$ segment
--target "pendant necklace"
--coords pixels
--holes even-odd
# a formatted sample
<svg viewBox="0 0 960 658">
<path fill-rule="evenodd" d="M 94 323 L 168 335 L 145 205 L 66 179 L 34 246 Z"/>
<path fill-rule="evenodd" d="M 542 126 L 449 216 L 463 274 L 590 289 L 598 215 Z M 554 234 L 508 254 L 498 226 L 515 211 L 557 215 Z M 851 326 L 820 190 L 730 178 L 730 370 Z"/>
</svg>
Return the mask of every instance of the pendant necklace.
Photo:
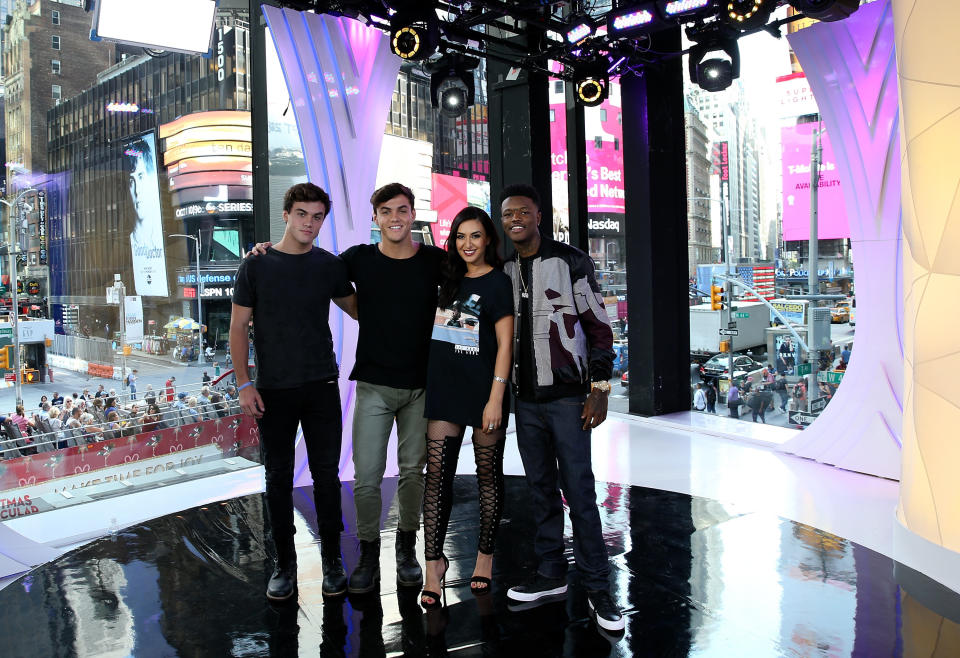
<svg viewBox="0 0 960 658">
<path fill-rule="evenodd" d="M 519 280 L 521 288 L 521 297 L 524 299 L 528 299 L 529 297 L 528 287 L 524 280 L 522 272 L 522 265 L 521 265 L 519 252 L 518 251 L 516 257 L 518 272 Z"/>
</svg>

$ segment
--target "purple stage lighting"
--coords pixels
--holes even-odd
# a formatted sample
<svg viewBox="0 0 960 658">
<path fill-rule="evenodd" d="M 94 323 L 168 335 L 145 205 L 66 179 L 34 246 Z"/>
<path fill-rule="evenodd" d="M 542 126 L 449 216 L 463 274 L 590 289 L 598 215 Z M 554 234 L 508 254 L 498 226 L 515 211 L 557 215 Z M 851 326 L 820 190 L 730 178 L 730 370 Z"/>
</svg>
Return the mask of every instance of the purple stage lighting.
<svg viewBox="0 0 960 658">
<path fill-rule="evenodd" d="M 681 17 L 691 14 L 712 6 L 714 0 L 661 0 L 661 8 L 664 16 L 672 18 Z"/>
<path fill-rule="evenodd" d="M 618 15 L 612 16 L 608 24 L 611 31 L 620 32 L 646 26 L 650 24 L 654 21 L 655 16 L 649 9 L 643 8 L 639 8 Z"/>
<path fill-rule="evenodd" d="M 592 22 L 584 17 L 579 18 L 581 19 L 577 19 L 572 28 L 567 32 L 566 37 L 569 43 L 576 44 L 593 34 L 595 28 Z"/>
</svg>

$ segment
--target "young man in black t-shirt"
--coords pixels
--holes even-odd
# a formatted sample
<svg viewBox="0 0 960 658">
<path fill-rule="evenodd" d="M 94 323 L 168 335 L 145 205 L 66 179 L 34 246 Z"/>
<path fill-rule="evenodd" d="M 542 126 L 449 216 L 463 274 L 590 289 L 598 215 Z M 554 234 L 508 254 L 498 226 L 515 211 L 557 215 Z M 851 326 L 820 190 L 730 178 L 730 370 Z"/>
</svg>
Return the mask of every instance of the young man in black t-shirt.
<svg viewBox="0 0 960 658">
<path fill-rule="evenodd" d="M 381 240 L 378 244 L 356 245 L 341 254 L 357 290 L 359 331 L 355 366 L 350 377 L 357 381 L 357 398 L 353 422 L 354 497 L 361 554 L 359 563 L 349 579 L 350 593 L 371 592 L 379 583 L 380 525 L 382 506 L 381 483 L 385 470 L 389 438 L 395 421 L 398 435 L 397 455 L 399 478 L 397 494 L 399 518 L 396 545 L 397 579 L 399 585 L 421 587 L 422 571 L 415 554 L 416 533 L 419 528 L 423 494 L 427 420 L 424 415 L 427 362 L 441 267 L 445 252 L 437 247 L 415 243 L 411 232 L 416 215 L 413 191 L 397 182 L 380 187 L 372 196 L 373 220 L 380 229 Z"/>
<path fill-rule="evenodd" d="M 330 299 L 355 318 L 355 297 L 343 260 L 313 244 L 331 205 L 327 193 L 309 182 L 292 186 L 285 195 L 283 217 L 286 227 L 283 238 L 262 256 L 242 261 L 237 273 L 230 329 L 230 343 L 242 411 L 258 419 L 265 471 L 267 512 L 278 559 L 266 593 L 272 601 L 291 598 L 296 586 L 296 562 L 292 493 L 295 446 L 298 423 L 302 428 L 314 488 L 324 574 L 322 589 L 325 595 L 343 594 L 347 586 L 339 546 L 342 523 L 339 471 L 342 427 L 337 365 L 328 320 Z M 248 369 L 248 322 L 254 320 L 257 385 L 250 381 Z"/>
</svg>

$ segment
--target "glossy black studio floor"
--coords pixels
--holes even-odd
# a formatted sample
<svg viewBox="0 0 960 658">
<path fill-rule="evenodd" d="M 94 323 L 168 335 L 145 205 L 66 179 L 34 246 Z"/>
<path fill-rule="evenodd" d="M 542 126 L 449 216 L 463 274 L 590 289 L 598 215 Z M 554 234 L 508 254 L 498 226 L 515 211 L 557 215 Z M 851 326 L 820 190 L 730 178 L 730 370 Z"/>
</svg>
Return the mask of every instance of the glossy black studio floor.
<svg viewBox="0 0 960 658">
<path fill-rule="evenodd" d="M 528 610 L 511 610 L 505 588 L 525 578 L 534 569 L 533 536 L 524 479 L 507 477 L 507 506 L 498 542 L 493 595 L 475 598 L 468 589 L 476 548 L 476 483 L 473 477 L 458 477 L 446 551 L 452 561 L 445 610 L 427 614 L 418 605 L 419 590 L 396 590 L 393 568 L 394 514 L 387 513 L 382 554 L 382 585 L 379 594 L 324 602 L 320 592 L 322 573 L 314 535 L 315 515 L 310 489 L 297 489 L 299 588 L 296 603 L 269 605 L 263 594 L 273 564 L 264 546 L 261 495 L 250 496 L 163 517 L 92 543 L 36 570 L 0 591 L 0 630 L 4 656 L 134 655 L 139 656 L 382 656 L 386 655 L 531 656 L 865 656 L 960 655 L 960 603 L 954 593 L 866 548 L 807 526 L 760 513 L 739 514 L 716 501 L 639 487 L 598 482 L 598 494 L 612 568 L 612 591 L 628 617 L 625 635 L 605 638 L 595 628 L 573 565 L 567 599 Z M 357 562 L 352 517 L 342 543 L 348 570 Z M 343 487 L 345 515 L 352 515 L 350 483 Z M 384 483 L 384 499 L 390 501 L 396 481 Z"/>
</svg>

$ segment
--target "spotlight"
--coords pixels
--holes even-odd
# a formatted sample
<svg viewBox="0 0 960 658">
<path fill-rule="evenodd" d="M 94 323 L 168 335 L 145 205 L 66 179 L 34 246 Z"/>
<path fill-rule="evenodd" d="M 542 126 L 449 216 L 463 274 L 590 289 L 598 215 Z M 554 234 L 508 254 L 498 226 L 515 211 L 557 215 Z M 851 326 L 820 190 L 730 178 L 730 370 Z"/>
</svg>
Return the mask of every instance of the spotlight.
<svg viewBox="0 0 960 658">
<path fill-rule="evenodd" d="M 479 59 L 456 53 L 446 53 L 439 59 L 424 66 L 431 75 L 431 105 L 440 109 L 441 114 L 453 118 L 458 117 L 465 113 L 468 107 L 474 104 L 475 92 L 475 86 L 473 70 L 479 65 Z"/>
<path fill-rule="evenodd" d="M 740 59 L 738 45 L 735 38 L 726 38 L 716 35 L 710 35 L 690 48 L 689 57 L 689 74 L 691 81 L 707 91 L 714 92 L 723 90 L 731 86 L 733 80 L 739 77 L 740 71 Z M 711 56 L 722 54 L 726 57 Z"/>
<path fill-rule="evenodd" d="M 609 82 L 605 72 L 598 72 L 580 76 L 576 79 L 574 87 L 577 102 L 585 106 L 590 107 L 598 106 L 607 98 Z"/>
<path fill-rule="evenodd" d="M 393 53 L 406 60 L 419 60 L 427 58 L 435 52 L 440 41 L 438 17 L 431 11 L 424 12 L 398 12 L 391 20 L 390 42 Z"/>
<path fill-rule="evenodd" d="M 750 29 L 764 25 L 777 4 L 776 0 L 722 0 L 725 4 L 725 8 L 721 12 L 721 18 L 742 30 Z"/>
<path fill-rule="evenodd" d="M 705 10 L 711 11 L 716 8 L 716 0 L 658 0 L 658 5 L 664 18 L 685 18 L 692 15 L 706 13 Z"/>
<path fill-rule="evenodd" d="M 578 44 L 593 34 L 596 28 L 594 21 L 588 15 L 578 15 L 573 17 L 568 24 L 569 27 L 566 34 L 567 41 L 571 44 Z"/>
<path fill-rule="evenodd" d="M 858 9 L 860 4 L 860 0 L 788 0 L 790 5 L 807 17 L 827 22 L 842 20 L 846 18 Z"/>
<path fill-rule="evenodd" d="M 650 2 L 644 5 L 630 7 L 626 9 L 621 9 L 610 12 L 607 17 L 607 26 L 608 34 L 615 35 L 644 31 L 652 27 L 656 19 L 654 3 Z"/>
</svg>

